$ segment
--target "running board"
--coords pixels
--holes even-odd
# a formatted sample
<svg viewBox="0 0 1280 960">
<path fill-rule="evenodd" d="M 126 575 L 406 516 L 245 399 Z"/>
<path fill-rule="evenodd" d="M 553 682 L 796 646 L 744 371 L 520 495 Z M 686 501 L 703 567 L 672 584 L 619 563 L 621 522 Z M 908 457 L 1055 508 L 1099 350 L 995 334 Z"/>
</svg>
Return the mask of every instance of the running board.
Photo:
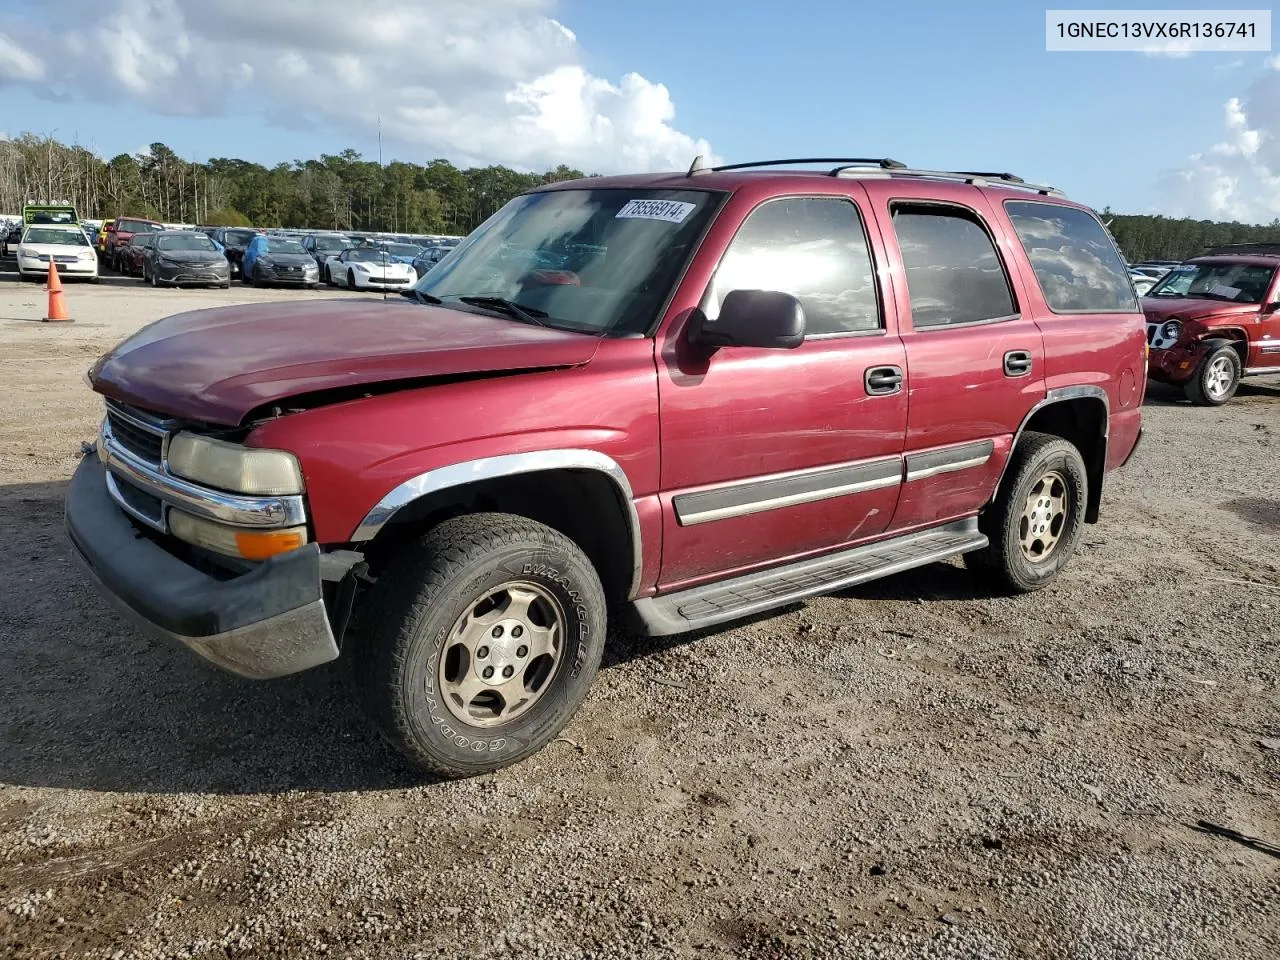
<svg viewBox="0 0 1280 960">
<path fill-rule="evenodd" d="M 652 637 L 680 633 L 745 617 L 813 596 L 827 593 L 986 547 L 989 539 L 979 531 L 976 517 L 935 528 L 812 559 L 752 573 L 666 595 L 637 600 L 632 604 L 643 631 Z"/>
</svg>

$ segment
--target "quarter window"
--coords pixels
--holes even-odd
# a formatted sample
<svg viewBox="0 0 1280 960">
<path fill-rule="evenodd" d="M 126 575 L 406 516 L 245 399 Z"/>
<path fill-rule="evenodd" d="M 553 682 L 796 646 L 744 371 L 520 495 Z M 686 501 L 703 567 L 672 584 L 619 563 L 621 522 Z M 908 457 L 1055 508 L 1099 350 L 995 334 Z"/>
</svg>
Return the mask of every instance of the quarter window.
<svg viewBox="0 0 1280 960">
<path fill-rule="evenodd" d="M 799 300 L 805 312 L 807 335 L 836 334 L 879 330 L 882 326 L 876 293 L 874 273 L 861 217 L 854 203 L 842 198 L 790 198 L 765 202 L 751 213 L 738 231 L 720 263 L 701 306 L 708 320 L 716 320 L 723 297 L 735 289 L 760 289 L 789 293 Z"/>
<path fill-rule="evenodd" d="M 1010 318 L 1017 314 L 1006 273 L 988 233 L 972 212 L 961 208 L 922 204 L 895 204 L 892 209 L 892 221 L 904 263 L 914 329 L 963 324 Z"/>
<path fill-rule="evenodd" d="M 1005 208 L 1032 266 L 1047 304 L 1054 312 L 1137 312 L 1138 305 L 1127 271 L 1114 243 L 1099 221 L 1088 212 L 1077 208 L 1031 201 L 1006 201 Z"/>
</svg>

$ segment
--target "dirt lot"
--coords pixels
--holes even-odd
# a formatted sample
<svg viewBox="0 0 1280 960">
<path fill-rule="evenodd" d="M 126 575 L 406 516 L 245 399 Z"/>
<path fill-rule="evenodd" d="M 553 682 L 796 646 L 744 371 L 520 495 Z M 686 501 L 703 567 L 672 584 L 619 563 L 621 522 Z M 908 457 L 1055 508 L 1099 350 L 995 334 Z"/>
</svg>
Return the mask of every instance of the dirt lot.
<svg viewBox="0 0 1280 960">
<path fill-rule="evenodd" d="M 68 288 L 75 325 L 44 325 L 41 288 L 0 281 L 0 704 L 0 957 L 430 956 L 667 957 L 1275 958 L 1280 955 L 1280 615 L 1280 380 L 1254 381 L 1225 409 L 1192 409 L 1169 391 L 1151 397 L 1143 448 L 1107 490 L 1103 517 L 1058 585 L 1028 599 L 988 598 L 954 565 L 935 566 L 697 638 L 615 640 L 591 698 L 561 740 L 522 766 L 465 783 L 421 784 L 404 774 L 349 706 L 340 664 L 265 685 L 216 674 L 187 653 L 144 640 L 107 609 L 67 556 L 60 503 L 81 443 L 93 436 L 101 409 L 80 378 L 96 356 L 145 321 L 194 305 L 321 295 L 254 291 L 154 291 L 131 285 Z M 1203 820 L 1270 844 L 1205 832 Z"/>
</svg>

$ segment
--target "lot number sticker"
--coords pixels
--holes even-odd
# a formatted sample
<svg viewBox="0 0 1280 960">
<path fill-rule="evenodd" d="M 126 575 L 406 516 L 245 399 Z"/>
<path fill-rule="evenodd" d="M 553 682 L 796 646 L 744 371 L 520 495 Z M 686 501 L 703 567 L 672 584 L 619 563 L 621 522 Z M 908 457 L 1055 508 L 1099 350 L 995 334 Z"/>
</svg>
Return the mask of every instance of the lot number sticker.
<svg viewBox="0 0 1280 960">
<path fill-rule="evenodd" d="M 695 203 L 664 200 L 637 200 L 628 201 L 620 210 L 614 218 L 629 218 L 652 219 L 676 223 L 681 223 L 695 208 Z"/>
</svg>

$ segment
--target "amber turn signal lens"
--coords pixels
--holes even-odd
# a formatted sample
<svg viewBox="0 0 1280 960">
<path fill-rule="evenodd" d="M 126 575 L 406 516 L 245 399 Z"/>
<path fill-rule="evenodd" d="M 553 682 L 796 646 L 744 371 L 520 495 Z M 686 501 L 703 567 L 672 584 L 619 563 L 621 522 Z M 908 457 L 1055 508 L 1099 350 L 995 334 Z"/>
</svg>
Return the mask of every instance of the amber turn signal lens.
<svg viewBox="0 0 1280 960">
<path fill-rule="evenodd" d="M 272 556 L 293 550 L 303 545 L 306 541 L 305 533 L 298 530 L 283 530 L 279 531 L 259 531 L 237 532 L 235 538 L 239 554 L 244 558 L 250 560 L 264 560 Z"/>
</svg>

